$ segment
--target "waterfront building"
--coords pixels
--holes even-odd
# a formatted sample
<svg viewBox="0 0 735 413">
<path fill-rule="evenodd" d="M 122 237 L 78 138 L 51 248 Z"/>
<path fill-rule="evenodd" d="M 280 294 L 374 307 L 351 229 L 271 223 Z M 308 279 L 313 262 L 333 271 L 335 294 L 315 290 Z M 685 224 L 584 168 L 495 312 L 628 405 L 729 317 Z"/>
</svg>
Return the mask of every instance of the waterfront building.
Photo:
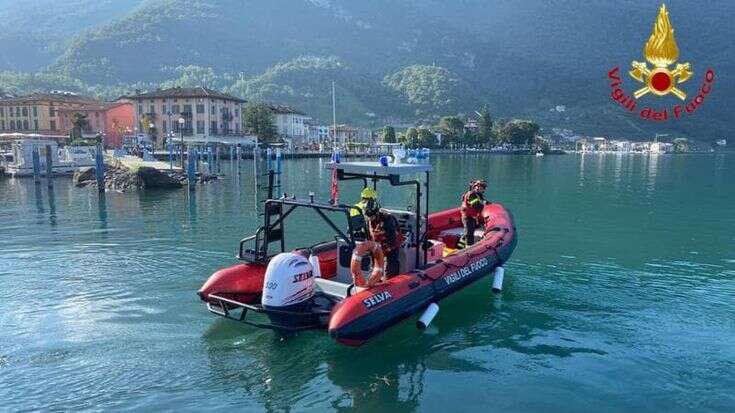
<svg viewBox="0 0 735 413">
<path fill-rule="evenodd" d="M 245 100 L 228 94 L 203 87 L 187 88 L 176 87 L 135 94 L 128 97 L 134 104 L 134 132 L 145 134 L 157 146 L 162 147 L 168 138 L 178 143 L 182 136 L 185 143 L 199 143 L 252 144 L 253 137 L 245 134 L 242 125 L 242 108 Z"/>
<path fill-rule="evenodd" d="M 125 136 L 130 136 L 133 132 L 135 127 L 134 112 L 134 106 L 131 100 L 122 98 L 115 102 L 111 102 L 106 105 L 103 136 L 105 146 L 119 148 L 122 144 Z"/>
<path fill-rule="evenodd" d="M 36 93 L 25 96 L 4 98 L 0 99 L 0 133 L 4 132 L 29 133 L 48 135 L 68 135 L 72 127 L 65 121 L 70 113 L 77 111 L 88 112 L 94 106 L 104 114 L 104 109 L 101 108 L 102 102 L 92 98 L 69 92 L 54 91 L 50 93 Z"/>
<path fill-rule="evenodd" d="M 308 139 L 309 131 L 308 121 L 312 118 L 302 112 L 287 106 L 267 104 L 274 116 L 274 122 L 278 134 L 284 138 L 288 138 L 295 143 L 303 143 Z"/>
<path fill-rule="evenodd" d="M 358 128 L 349 126 L 344 124 L 339 124 L 341 125 L 336 125 L 336 131 L 334 126 L 329 126 L 329 137 L 330 141 L 336 141 L 338 145 L 344 145 L 348 143 L 358 142 L 358 136 L 359 130 Z"/>
<path fill-rule="evenodd" d="M 477 133 L 479 131 L 479 127 L 478 122 L 477 120 L 471 117 L 469 118 L 468 118 L 464 124 L 464 128 L 465 132 L 473 133 Z"/>
<path fill-rule="evenodd" d="M 48 136 L 58 136 L 60 140 L 66 140 L 74 126 L 73 121 L 76 114 L 85 115 L 87 123 L 81 130 L 82 138 L 92 138 L 102 135 L 105 146 L 118 146 L 122 138 L 121 126 L 131 131 L 133 119 L 133 104 L 129 101 L 121 100 L 114 102 L 105 102 L 89 97 L 67 92 L 54 91 L 50 93 L 38 93 L 20 97 L 12 97 L 0 99 L 0 133 L 34 134 Z"/>
<path fill-rule="evenodd" d="M 308 136 L 308 140 L 312 143 L 316 143 L 320 144 L 327 143 L 329 139 L 330 133 L 330 127 L 325 125 L 308 125 L 308 130 L 307 134 Z"/>
</svg>

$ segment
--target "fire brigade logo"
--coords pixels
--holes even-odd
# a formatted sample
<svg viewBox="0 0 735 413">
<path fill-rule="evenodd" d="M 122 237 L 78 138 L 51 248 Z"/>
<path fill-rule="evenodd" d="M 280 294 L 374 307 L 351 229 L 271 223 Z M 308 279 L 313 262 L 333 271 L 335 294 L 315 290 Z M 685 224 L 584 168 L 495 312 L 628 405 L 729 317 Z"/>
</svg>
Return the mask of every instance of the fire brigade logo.
<svg viewBox="0 0 735 413">
<path fill-rule="evenodd" d="M 608 72 L 612 100 L 630 112 L 638 112 L 640 118 L 652 121 L 666 121 L 670 119 L 680 119 L 686 115 L 692 114 L 703 104 L 713 87 L 716 73 L 710 68 L 705 71 L 702 83 L 696 94 L 687 101 L 687 93 L 678 86 L 687 81 L 694 75 L 689 62 L 677 62 L 679 58 L 679 51 L 674 34 L 674 29 L 669 19 L 669 13 L 666 6 L 662 3 L 654 23 L 652 32 L 643 49 L 643 56 L 647 62 L 633 61 L 628 73 L 632 79 L 642 85 L 630 95 L 624 90 L 620 67 L 615 67 Z M 636 108 L 640 98 L 648 94 L 661 97 L 670 94 L 685 102 L 665 107 L 655 107 L 647 106 L 641 109 Z"/>
<path fill-rule="evenodd" d="M 671 93 L 682 100 L 686 100 L 686 93 L 677 87 L 677 84 L 687 81 L 693 74 L 690 68 L 690 63 L 678 63 L 673 70 L 669 70 L 669 66 L 675 63 L 679 56 L 679 50 L 675 38 L 674 33 L 665 4 L 662 4 L 655 22 L 652 33 L 644 47 L 644 58 L 654 66 L 650 70 L 645 62 L 632 61 L 632 68 L 628 74 L 634 79 L 646 85 L 635 91 L 633 96 L 637 99 L 649 92 L 659 96 L 663 96 Z"/>
</svg>

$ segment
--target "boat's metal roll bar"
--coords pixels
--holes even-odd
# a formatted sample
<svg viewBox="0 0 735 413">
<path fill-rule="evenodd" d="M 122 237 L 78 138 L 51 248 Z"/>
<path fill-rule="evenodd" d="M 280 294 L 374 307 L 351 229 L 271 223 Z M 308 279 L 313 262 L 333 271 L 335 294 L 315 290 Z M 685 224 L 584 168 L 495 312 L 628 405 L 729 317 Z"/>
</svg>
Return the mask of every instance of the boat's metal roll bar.
<svg viewBox="0 0 735 413">
<path fill-rule="evenodd" d="M 363 214 L 358 207 L 343 204 L 335 205 L 327 203 L 314 202 L 313 199 L 284 198 L 265 200 L 265 224 L 258 228 L 255 234 L 242 239 L 239 246 L 238 259 L 253 262 L 265 262 L 269 259 L 268 246 L 271 242 L 280 241 L 280 252 L 285 252 L 285 237 L 283 227 L 284 220 L 299 207 L 303 207 L 314 210 L 336 233 L 340 237 L 354 247 L 354 237 L 356 230 L 350 216 L 350 212 L 353 208 Z M 342 212 L 347 219 L 348 228 L 347 233 L 342 231 L 325 212 Z M 244 250 L 245 244 L 255 240 L 255 248 L 251 250 Z M 278 214 L 278 218 L 271 222 L 271 217 Z"/>
<path fill-rule="evenodd" d="M 374 189 L 378 180 L 387 180 L 391 186 L 400 186 L 415 185 L 416 189 L 416 232 L 414 235 L 414 243 L 416 247 L 416 265 L 418 266 L 419 262 L 421 246 L 424 236 L 428 232 L 429 216 L 429 171 L 425 172 L 426 181 L 425 184 L 426 189 L 425 212 L 424 216 L 426 223 L 426 228 L 424 228 L 422 234 L 421 219 L 421 182 L 417 180 L 401 181 L 398 174 L 379 175 L 374 172 L 371 174 L 351 172 L 347 172 L 343 169 L 336 165 L 337 171 L 337 179 L 341 181 L 363 179 L 364 188 L 368 186 L 367 179 L 372 180 Z M 426 261 L 427 255 L 427 251 L 424 249 L 424 264 Z"/>
</svg>

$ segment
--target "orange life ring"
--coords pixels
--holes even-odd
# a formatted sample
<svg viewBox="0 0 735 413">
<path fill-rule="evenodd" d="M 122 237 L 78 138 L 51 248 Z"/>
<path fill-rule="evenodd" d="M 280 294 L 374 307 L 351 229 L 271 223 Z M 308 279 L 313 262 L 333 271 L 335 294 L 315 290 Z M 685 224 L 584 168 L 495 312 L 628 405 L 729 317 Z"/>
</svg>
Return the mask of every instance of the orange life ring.
<svg viewBox="0 0 735 413">
<path fill-rule="evenodd" d="M 379 243 L 372 241 L 365 241 L 357 243 L 353 251 L 350 266 L 351 272 L 355 286 L 362 287 L 371 287 L 384 280 L 384 267 L 385 261 L 382 249 Z M 373 262 L 373 268 L 369 278 L 366 282 L 362 273 L 361 265 L 363 257 L 369 253 Z"/>
</svg>

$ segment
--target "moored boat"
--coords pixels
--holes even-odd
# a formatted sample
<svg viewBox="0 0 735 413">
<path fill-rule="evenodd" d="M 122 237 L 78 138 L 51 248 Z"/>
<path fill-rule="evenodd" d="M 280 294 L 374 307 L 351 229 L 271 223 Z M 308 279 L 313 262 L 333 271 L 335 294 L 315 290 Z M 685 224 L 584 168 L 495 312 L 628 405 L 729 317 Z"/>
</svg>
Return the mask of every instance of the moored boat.
<svg viewBox="0 0 735 413">
<path fill-rule="evenodd" d="M 501 203 L 487 203 L 481 213 L 483 225 L 476 232 L 477 243 L 464 249 L 456 249 L 463 229 L 459 207 L 428 214 L 430 165 L 393 164 L 386 166 L 371 162 L 329 163 L 339 181 L 357 180 L 376 189 L 378 182 L 386 182 L 395 187 L 408 186 L 416 189 L 416 210 L 386 209 L 396 218 L 404 238 L 400 251 L 400 274 L 368 288 L 354 286 L 354 271 L 370 274 L 370 260 L 361 259 L 355 270 L 353 253 L 364 241 L 361 237 L 365 223 L 361 211 L 355 206 L 318 202 L 313 199 L 280 198 L 267 200 L 265 204 L 264 223 L 254 235 L 241 240 L 238 258 L 246 262 L 216 271 L 197 292 L 212 313 L 258 327 L 289 331 L 320 328 L 327 329 L 331 337 L 343 344 L 354 346 L 360 345 L 396 323 L 423 312 L 422 327 L 429 323 L 438 309 L 437 302 L 500 268 L 510 257 L 517 243 L 516 230 L 512 215 Z M 333 239 L 293 251 L 286 251 L 284 238 L 288 216 L 296 209 L 310 209 L 336 233 Z M 248 311 L 267 315 L 259 321 L 248 316 Z M 403 179 L 423 175 L 424 179 Z"/>
</svg>

